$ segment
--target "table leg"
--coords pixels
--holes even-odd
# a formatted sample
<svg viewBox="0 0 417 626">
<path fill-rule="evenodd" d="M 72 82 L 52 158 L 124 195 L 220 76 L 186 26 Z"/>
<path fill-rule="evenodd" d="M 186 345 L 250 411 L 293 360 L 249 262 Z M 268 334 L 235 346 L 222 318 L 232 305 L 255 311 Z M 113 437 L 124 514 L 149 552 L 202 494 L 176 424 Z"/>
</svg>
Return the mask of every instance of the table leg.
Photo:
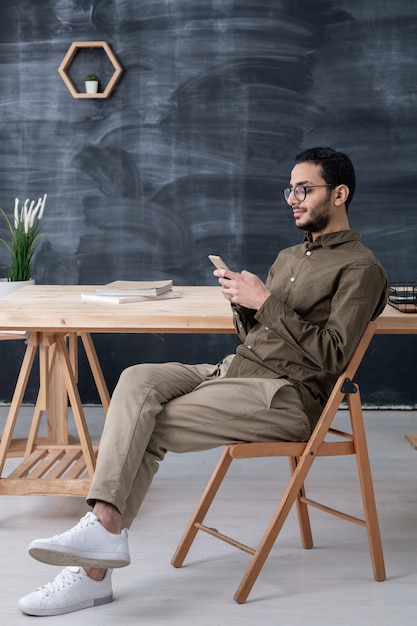
<svg viewBox="0 0 417 626">
<path fill-rule="evenodd" d="M 94 471 L 98 446 L 92 445 L 77 385 L 78 371 L 77 333 L 44 333 L 40 332 L 31 334 L 19 375 L 0 446 L 0 495 L 35 495 L 86 496 Z M 40 385 L 31 425 L 27 439 L 20 441 L 18 447 L 12 438 L 21 404 L 37 349 L 39 352 L 39 363 Z M 81 337 L 94 378 L 104 409 L 107 410 L 110 398 L 93 343 L 89 334 L 82 333 Z M 79 441 L 73 443 L 68 441 L 68 398 L 71 406 Z M 6 477 L 2 476 L 6 457 L 12 454 L 16 456 L 23 456 L 22 462 Z M 48 413 L 48 436 L 43 438 L 38 436 L 42 415 L 46 409 Z"/>
<path fill-rule="evenodd" d="M 410 444 L 416 449 L 417 449 L 417 434 L 411 433 L 409 433 L 405 435 Z"/>
<path fill-rule="evenodd" d="M 47 401 L 48 413 L 47 417 L 48 431 L 48 440 L 59 445 L 66 445 L 68 442 L 68 396 L 63 375 L 62 365 L 59 359 L 55 358 L 56 354 L 56 344 L 54 343 L 50 350 L 49 377 L 49 387 L 47 395 Z"/>
<path fill-rule="evenodd" d="M 107 413 L 110 401 L 110 397 L 107 386 L 91 336 L 89 333 L 82 333 L 80 334 L 83 344 L 89 363 L 99 395 L 105 413 Z"/>
<path fill-rule="evenodd" d="M 16 386 L 14 399 L 9 412 L 8 423 L 13 431 L 14 429 L 36 352 L 39 348 L 39 366 L 40 382 L 38 395 L 27 440 L 14 440 L 9 443 L 8 456 L 26 456 L 32 452 L 36 443 L 47 444 L 66 445 L 71 441 L 68 432 L 68 395 L 60 359 L 56 358 L 56 343 L 50 335 L 40 333 L 32 335 L 28 352 L 31 356 L 29 361 L 24 362 L 21 367 L 20 378 Z M 110 396 L 92 339 L 90 334 L 85 333 L 80 334 L 105 414 L 110 402 Z M 68 344 L 69 363 L 73 373 L 75 386 L 78 381 L 78 356 L 77 333 L 70 333 L 65 340 Z M 47 411 L 47 437 L 38 438 L 38 432 L 44 411 Z"/>
<path fill-rule="evenodd" d="M 58 334 L 54 336 L 54 341 L 62 369 L 62 373 L 66 388 L 69 397 L 80 442 L 89 476 L 92 477 L 95 467 L 95 456 L 88 430 L 84 412 L 78 390 L 77 383 L 69 354 L 63 336 Z"/>
<path fill-rule="evenodd" d="M 0 444 L 0 476 L 1 476 L 11 443 L 13 434 L 24 395 L 36 352 L 38 348 L 38 342 L 39 340 L 38 333 L 35 333 L 30 336 L 14 392 L 11 403 L 8 415 L 3 432 Z"/>
</svg>

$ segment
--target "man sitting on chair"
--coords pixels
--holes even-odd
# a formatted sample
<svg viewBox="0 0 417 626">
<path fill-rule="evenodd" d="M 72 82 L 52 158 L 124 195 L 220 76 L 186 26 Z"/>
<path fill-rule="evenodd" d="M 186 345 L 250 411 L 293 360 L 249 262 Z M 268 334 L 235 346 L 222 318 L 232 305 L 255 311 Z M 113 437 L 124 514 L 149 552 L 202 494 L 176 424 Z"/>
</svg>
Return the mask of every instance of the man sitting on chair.
<svg viewBox="0 0 417 626">
<path fill-rule="evenodd" d="M 178 453 L 204 450 L 234 442 L 287 441 L 307 441 L 339 374 L 347 364 L 369 321 L 381 313 L 386 303 L 387 283 L 385 272 L 370 250 L 360 242 L 360 233 L 349 228 L 348 207 L 355 191 L 355 173 L 350 159 L 343 153 L 321 147 L 306 150 L 297 156 L 284 197 L 293 213 L 296 227 L 305 231 L 304 242 L 281 251 L 270 269 L 266 283 L 248 271 L 215 270 L 224 297 L 231 303 L 236 330 L 242 342 L 235 352 L 217 364 L 188 365 L 177 363 L 135 365 L 123 371 L 113 394 L 100 444 L 96 470 L 87 499 L 92 509 L 68 532 L 31 542 L 29 553 L 41 562 L 65 566 L 53 581 L 22 598 L 18 606 L 22 612 L 33 615 L 56 615 L 112 601 L 111 569 L 130 564 L 127 531 L 138 511 L 161 461 L 169 450 Z"/>
</svg>

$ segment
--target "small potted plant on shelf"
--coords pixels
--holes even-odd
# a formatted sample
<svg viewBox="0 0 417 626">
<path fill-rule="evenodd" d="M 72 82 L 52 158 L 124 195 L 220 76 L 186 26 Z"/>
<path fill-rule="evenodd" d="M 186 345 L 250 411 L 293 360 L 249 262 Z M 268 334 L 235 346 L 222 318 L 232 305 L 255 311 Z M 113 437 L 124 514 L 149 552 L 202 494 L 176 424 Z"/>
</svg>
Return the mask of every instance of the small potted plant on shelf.
<svg viewBox="0 0 417 626">
<path fill-rule="evenodd" d="M 34 283 L 32 274 L 33 268 L 33 257 L 35 250 L 37 240 L 40 234 L 41 228 L 39 222 L 43 216 L 47 194 L 40 198 L 36 202 L 26 199 L 19 211 L 19 199 L 15 198 L 14 219 L 10 220 L 4 210 L 0 208 L 0 215 L 5 223 L 10 236 L 8 241 L 5 237 L 0 236 L 0 241 L 6 248 L 10 255 L 10 265 L 7 270 L 7 276 L 4 278 L 0 278 L 0 298 L 2 292 L 8 293 L 22 286 L 26 283 Z"/>
<path fill-rule="evenodd" d="M 98 91 L 98 77 L 94 74 L 88 74 L 85 79 L 85 85 L 86 93 L 97 93 Z"/>
</svg>

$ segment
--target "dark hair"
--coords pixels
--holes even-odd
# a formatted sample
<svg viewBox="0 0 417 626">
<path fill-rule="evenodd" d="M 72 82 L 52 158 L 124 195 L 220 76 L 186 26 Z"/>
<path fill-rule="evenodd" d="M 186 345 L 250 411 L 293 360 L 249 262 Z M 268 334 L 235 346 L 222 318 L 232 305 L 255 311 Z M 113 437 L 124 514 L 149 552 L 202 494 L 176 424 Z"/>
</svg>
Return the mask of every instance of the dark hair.
<svg viewBox="0 0 417 626">
<path fill-rule="evenodd" d="M 347 185 L 349 192 L 346 202 L 346 209 L 354 196 L 356 179 L 353 164 L 347 155 L 327 147 L 317 147 L 304 150 L 295 157 L 295 164 L 306 162 L 308 161 L 320 166 L 322 171 L 322 176 L 326 183 L 335 186 L 342 184 Z"/>
</svg>

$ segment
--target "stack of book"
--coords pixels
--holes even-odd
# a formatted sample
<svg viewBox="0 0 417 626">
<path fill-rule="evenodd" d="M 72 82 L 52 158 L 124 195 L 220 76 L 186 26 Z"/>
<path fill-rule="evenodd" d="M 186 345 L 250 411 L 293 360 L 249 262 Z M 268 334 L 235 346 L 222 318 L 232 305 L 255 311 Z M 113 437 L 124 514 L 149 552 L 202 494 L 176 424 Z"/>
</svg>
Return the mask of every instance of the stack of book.
<svg viewBox="0 0 417 626">
<path fill-rule="evenodd" d="M 118 280 L 97 288 L 95 291 L 81 293 L 81 298 L 87 300 L 108 303 L 121 303 L 141 301 L 156 300 L 171 298 L 177 298 L 180 294 L 172 290 L 173 284 L 173 280 L 147 281 L 130 281 Z"/>
</svg>

